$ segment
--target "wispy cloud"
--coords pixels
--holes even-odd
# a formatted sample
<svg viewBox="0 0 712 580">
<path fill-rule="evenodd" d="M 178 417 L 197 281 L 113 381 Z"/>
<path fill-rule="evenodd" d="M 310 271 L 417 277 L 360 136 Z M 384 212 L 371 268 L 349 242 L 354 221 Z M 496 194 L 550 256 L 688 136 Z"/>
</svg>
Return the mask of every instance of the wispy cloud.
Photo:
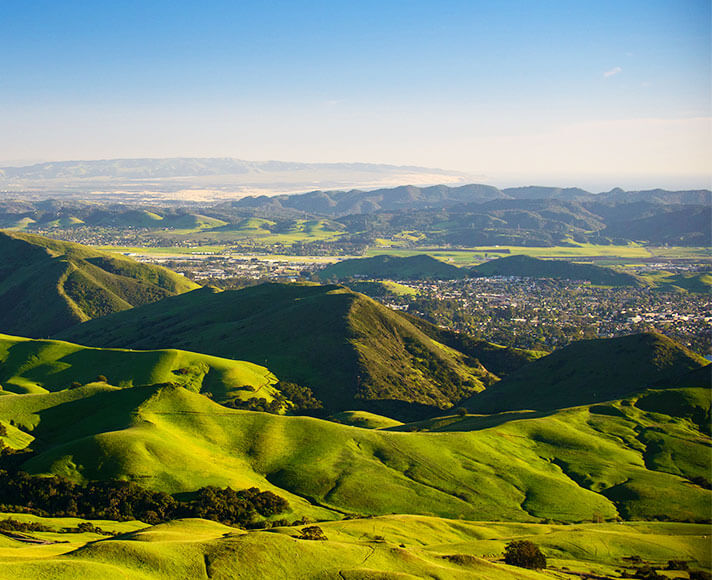
<svg viewBox="0 0 712 580">
<path fill-rule="evenodd" d="M 615 67 L 603 73 L 603 77 L 607 78 L 618 74 L 622 72 L 622 68 L 618 66 Z"/>
</svg>

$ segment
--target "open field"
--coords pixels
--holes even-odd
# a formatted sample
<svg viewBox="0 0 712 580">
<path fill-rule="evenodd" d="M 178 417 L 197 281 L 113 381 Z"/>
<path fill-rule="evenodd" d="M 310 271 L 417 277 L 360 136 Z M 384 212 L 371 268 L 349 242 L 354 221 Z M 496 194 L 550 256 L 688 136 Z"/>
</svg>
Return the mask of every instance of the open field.
<svg viewBox="0 0 712 580">
<path fill-rule="evenodd" d="M 469 266 L 477 264 L 488 258 L 519 254 L 540 258 L 605 258 L 618 262 L 639 259 L 651 258 L 658 255 L 658 248 L 648 247 L 637 245 L 603 245 L 581 244 L 576 246 L 532 247 L 518 246 L 492 246 L 458 249 L 430 248 L 426 247 L 407 249 L 386 247 L 382 248 L 369 248 L 366 253 L 367 256 L 387 254 L 404 257 L 425 253 L 434 257 L 451 262 L 459 266 Z M 670 257 L 709 258 L 709 248 L 667 248 L 665 253 L 666 257 Z"/>
<path fill-rule="evenodd" d="M 488 246 L 458 249 L 426 247 L 419 248 L 373 247 L 366 250 L 365 256 L 388 255 L 403 257 L 426 254 L 461 267 L 476 265 L 487 259 L 517 254 L 541 258 L 566 258 L 583 260 L 593 258 L 602 265 L 609 264 L 614 265 L 641 264 L 640 260 L 649 260 L 658 257 L 666 259 L 682 259 L 708 261 L 712 259 L 712 250 L 707 247 L 659 247 L 632 245 L 600 245 L 582 244 L 574 247 L 565 246 L 545 247 L 501 246 L 496 247 Z M 162 257 L 176 256 L 227 255 L 255 257 L 261 260 L 276 260 L 285 261 L 297 259 L 301 262 L 329 263 L 359 256 L 298 256 L 279 254 L 238 254 L 230 251 L 230 245 L 211 244 L 191 247 L 177 246 L 155 247 L 123 246 L 97 246 L 98 250 L 128 254 Z"/>
<path fill-rule="evenodd" d="M 340 514 L 383 515 L 393 513 L 416 513 L 441 517 L 529 522 L 583 522 L 598 518 L 697 520 L 708 518 L 711 492 L 690 482 L 709 473 L 709 438 L 695 422 L 709 415 L 709 389 L 671 389 L 604 405 L 599 404 L 536 414 L 503 414 L 483 420 L 478 416 L 454 417 L 443 431 L 438 424 L 393 426 L 394 430 L 364 429 L 306 417 L 291 417 L 228 409 L 187 389 L 160 385 L 119 389 L 105 385 L 89 385 L 48 394 L 0 396 L 0 418 L 11 436 L 15 429 L 31 437 L 35 453 L 21 467 L 32 474 L 54 473 L 78 481 L 128 478 L 148 488 L 172 493 L 189 492 L 208 485 L 241 489 L 256 487 L 274 492 L 288 500 L 295 514 L 332 520 Z"/>
<path fill-rule="evenodd" d="M 26 543 L 0 535 L 0 578 L 9 580 L 56 579 L 90 579 L 217 578 L 342 578 L 354 580 L 423 578 L 493 580 L 552 578 L 578 578 L 573 573 L 615 574 L 615 570 L 632 569 L 629 557 L 636 556 L 653 565 L 665 567 L 670 560 L 684 560 L 693 569 L 709 568 L 711 555 L 707 547 L 708 526 L 688 524 L 644 523 L 564 525 L 510 524 L 395 515 L 318 524 L 327 539 L 322 541 L 297 539 L 304 526 L 247 532 L 205 520 L 187 519 L 148 527 L 139 522 L 90 522 L 106 530 L 121 534 L 113 538 L 92 533 L 34 532 L 29 535 L 47 544 Z M 500 558 L 506 544 L 514 539 L 534 541 L 547 557 L 547 572 L 535 572 L 505 565 Z M 52 528 L 76 527 L 81 520 L 74 518 L 42 518 L 26 515 L 0 514 L 24 521 L 36 521 Z"/>
</svg>

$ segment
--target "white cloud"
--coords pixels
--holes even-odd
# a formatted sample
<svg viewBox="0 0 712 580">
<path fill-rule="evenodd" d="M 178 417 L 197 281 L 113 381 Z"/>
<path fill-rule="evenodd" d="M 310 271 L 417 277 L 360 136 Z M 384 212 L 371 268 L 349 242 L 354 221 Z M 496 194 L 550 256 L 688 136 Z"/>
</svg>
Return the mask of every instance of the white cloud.
<svg viewBox="0 0 712 580">
<path fill-rule="evenodd" d="M 622 68 L 618 66 L 615 67 L 603 73 L 603 76 L 606 78 L 616 75 L 622 72 Z"/>
</svg>

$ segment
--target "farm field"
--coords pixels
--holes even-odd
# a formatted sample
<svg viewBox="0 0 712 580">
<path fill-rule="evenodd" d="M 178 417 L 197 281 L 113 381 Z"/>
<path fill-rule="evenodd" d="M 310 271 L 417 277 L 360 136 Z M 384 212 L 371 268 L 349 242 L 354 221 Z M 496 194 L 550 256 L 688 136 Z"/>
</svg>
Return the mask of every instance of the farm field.
<svg viewBox="0 0 712 580">
<path fill-rule="evenodd" d="M 628 264 L 639 264 L 641 259 L 649 259 L 657 257 L 669 259 L 712 260 L 712 253 L 709 248 L 671 247 L 666 248 L 634 245 L 597 245 L 583 244 L 578 246 L 530 247 L 521 246 L 479 247 L 458 249 L 427 247 L 406 248 L 394 247 L 370 247 L 365 251 L 364 256 L 390 255 L 403 257 L 426 254 L 461 267 L 479 264 L 486 259 L 518 254 L 541 258 L 557 258 L 582 259 L 595 258 L 602 263 L 623 265 Z M 155 247 L 145 246 L 115 246 L 99 245 L 96 249 L 107 252 L 128 253 L 149 256 L 199 256 L 205 254 L 218 254 L 243 255 L 230 251 L 230 245 L 212 244 L 192 247 L 176 246 Z M 329 263 L 358 256 L 347 255 L 341 256 L 300 256 L 296 257 L 300 261 L 310 261 Z M 246 256 L 267 260 L 286 260 L 295 259 L 295 255 L 271 253 L 253 253 Z"/>
</svg>

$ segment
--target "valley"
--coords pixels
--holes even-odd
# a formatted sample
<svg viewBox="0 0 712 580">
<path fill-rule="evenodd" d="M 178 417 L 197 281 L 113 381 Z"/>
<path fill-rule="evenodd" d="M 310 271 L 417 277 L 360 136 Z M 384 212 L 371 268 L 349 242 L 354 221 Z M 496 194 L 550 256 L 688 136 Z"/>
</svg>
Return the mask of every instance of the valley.
<svg viewBox="0 0 712 580">
<path fill-rule="evenodd" d="M 252 198 L 192 206 L 5 202 L 0 237 L 0 465 L 0 578 L 422 578 L 636 578 L 652 567 L 665 578 L 703 578 L 710 565 L 708 535 L 712 517 L 710 403 L 710 260 L 706 229 L 694 221 L 709 192 L 647 192 L 645 204 L 632 192 L 612 192 L 597 200 L 585 191 L 438 187 Z M 505 562 L 507 545 L 527 540 L 542 549 L 547 568 L 525 569 Z M 614 239 L 614 215 L 648 238 Z M 484 238 L 465 234 L 463 215 Z M 659 215 L 672 220 L 659 228 Z"/>
</svg>

